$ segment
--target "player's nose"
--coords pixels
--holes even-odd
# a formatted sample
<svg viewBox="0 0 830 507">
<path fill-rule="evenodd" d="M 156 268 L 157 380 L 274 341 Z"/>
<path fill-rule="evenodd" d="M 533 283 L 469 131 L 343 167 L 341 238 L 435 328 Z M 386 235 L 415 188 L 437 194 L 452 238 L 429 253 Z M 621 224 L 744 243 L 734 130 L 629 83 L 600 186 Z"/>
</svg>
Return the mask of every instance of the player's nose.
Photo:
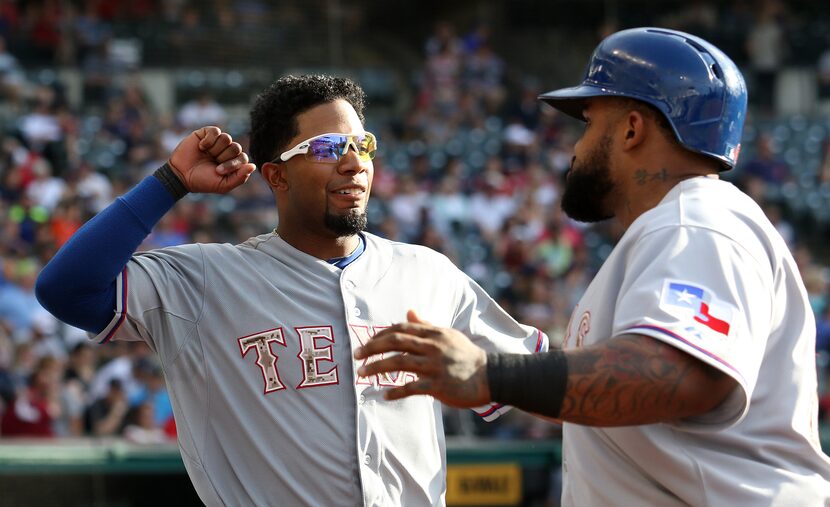
<svg viewBox="0 0 830 507">
<path fill-rule="evenodd" d="M 340 159 L 337 166 L 337 172 L 344 174 L 357 173 L 369 170 L 372 166 L 371 160 L 367 161 L 361 161 L 356 150 L 351 145 Z"/>
</svg>

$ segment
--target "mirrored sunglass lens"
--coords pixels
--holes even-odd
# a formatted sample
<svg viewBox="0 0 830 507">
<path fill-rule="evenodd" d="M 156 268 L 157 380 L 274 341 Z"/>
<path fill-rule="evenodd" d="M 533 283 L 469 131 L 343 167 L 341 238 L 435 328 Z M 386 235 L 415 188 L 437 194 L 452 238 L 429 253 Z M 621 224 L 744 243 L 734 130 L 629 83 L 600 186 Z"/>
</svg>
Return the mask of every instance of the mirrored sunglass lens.
<svg viewBox="0 0 830 507">
<path fill-rule="evenodd" d="M 318 161 L 337 161 L 344 148 L 346 140 L 342 137 L 327 136 L 311 141 L 306 157 Z"/>
<path fill-rule="evenodd" d="M 370 160 L 374 158 L 377 149 L 375 139 L 373 135 L 368 133 L 363 136 L 326 136 L 310 141 L 308 150 L 306 154 L 306 159 L 322 162 L 337 162 L 346 151 L 350 143 L 354 142 L 359 158 L 364 161 Z"/>
<path fill-rule="evenodd" d="M 373 159 L 376 151 L 376 144 L 375 139 L 372 135 L 367 133 L 367 135 L 357 138 L 358 152 L 362 160 L 368 160 Z"/>
</svg>

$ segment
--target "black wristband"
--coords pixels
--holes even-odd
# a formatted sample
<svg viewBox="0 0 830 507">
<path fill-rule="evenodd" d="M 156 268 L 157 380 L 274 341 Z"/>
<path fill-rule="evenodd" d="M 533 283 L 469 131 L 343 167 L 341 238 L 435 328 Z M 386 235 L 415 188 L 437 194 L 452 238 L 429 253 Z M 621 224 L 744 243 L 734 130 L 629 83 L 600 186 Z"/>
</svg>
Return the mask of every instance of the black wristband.
<svg viewBox="0 0 830 507">
<path fill-rule="evenodd" d="M 169 164 L 169 162 L 163 165 L 154 172 L 153 176 L 158 179 L 175 200 L 178 200 L 185 196 L 189 191 L 182 182 Z"/>
<path fill-rule="evenodd" d="M 568 371 L 565 353 L 559 349 L 543 353 L 529 354 L 487 353 L 487 375 L 492 401 L 509 405 L 522 410 L 555 418 L 559 416 L 567 385 Z"/>
</svg>

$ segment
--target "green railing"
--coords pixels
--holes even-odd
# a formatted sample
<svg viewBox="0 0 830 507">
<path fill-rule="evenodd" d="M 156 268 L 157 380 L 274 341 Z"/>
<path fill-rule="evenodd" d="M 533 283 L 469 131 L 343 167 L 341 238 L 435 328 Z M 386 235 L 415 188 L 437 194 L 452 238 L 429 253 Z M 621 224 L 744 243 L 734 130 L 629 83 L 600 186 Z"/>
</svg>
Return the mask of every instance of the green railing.
<svg viewBox="0 0 830 507">
<path fill-rule="evenodd" d="M 159 445 L 139 445 L 115 439 L 24 440 L 0 439 L 0 507 L 30 505 L 92 506 L 101 507 L 127 507 L 169 502 L 178 506 L 201 505 L 187 478 L 178 449 L 174 443 Z M 561 461 L 561 442 L 557 440 L 523 441 L 502 441 L 449 438 L 447 444 L 448 473 L 447 504 L 453 506 L 478 505 L 543 505 L 555 485 L 553 480 Z M 830 454 L 830 425 L 824 425 L 820 433 L 823 449 Z"/>
</svg>

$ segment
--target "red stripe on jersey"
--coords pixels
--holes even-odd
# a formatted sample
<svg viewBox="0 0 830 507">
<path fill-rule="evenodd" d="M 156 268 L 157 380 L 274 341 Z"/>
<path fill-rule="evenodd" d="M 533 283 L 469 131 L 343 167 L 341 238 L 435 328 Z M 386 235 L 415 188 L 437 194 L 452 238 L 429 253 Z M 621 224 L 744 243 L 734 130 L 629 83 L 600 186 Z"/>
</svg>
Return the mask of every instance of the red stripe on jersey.
<svg viewBox="0 0 830 507">
<path fill-rule="evenodd" d="M 653 330 L 669 336 L 678 340 L 688 345 L 714 359 L 736 373 L 741 379 L 745 381 L 739 370 L 730 364 L 730 363 L 716 355 L 692 343 L 681 336 L 667 329 L 658 326 L 650 325 L 639 325 L 627 329 L 622 333 L 626 333 L 640 329 Z"/>
<path fill-rule="evenodd" d="M 127 311 L 128 276 L 126 266 L 122 272 L 122 288 L 121 315 L 116 323 L 107 335 L 98 344 L 104 344 L 111 340 L 114 335 L 126 319 Z"/>
</svg>

